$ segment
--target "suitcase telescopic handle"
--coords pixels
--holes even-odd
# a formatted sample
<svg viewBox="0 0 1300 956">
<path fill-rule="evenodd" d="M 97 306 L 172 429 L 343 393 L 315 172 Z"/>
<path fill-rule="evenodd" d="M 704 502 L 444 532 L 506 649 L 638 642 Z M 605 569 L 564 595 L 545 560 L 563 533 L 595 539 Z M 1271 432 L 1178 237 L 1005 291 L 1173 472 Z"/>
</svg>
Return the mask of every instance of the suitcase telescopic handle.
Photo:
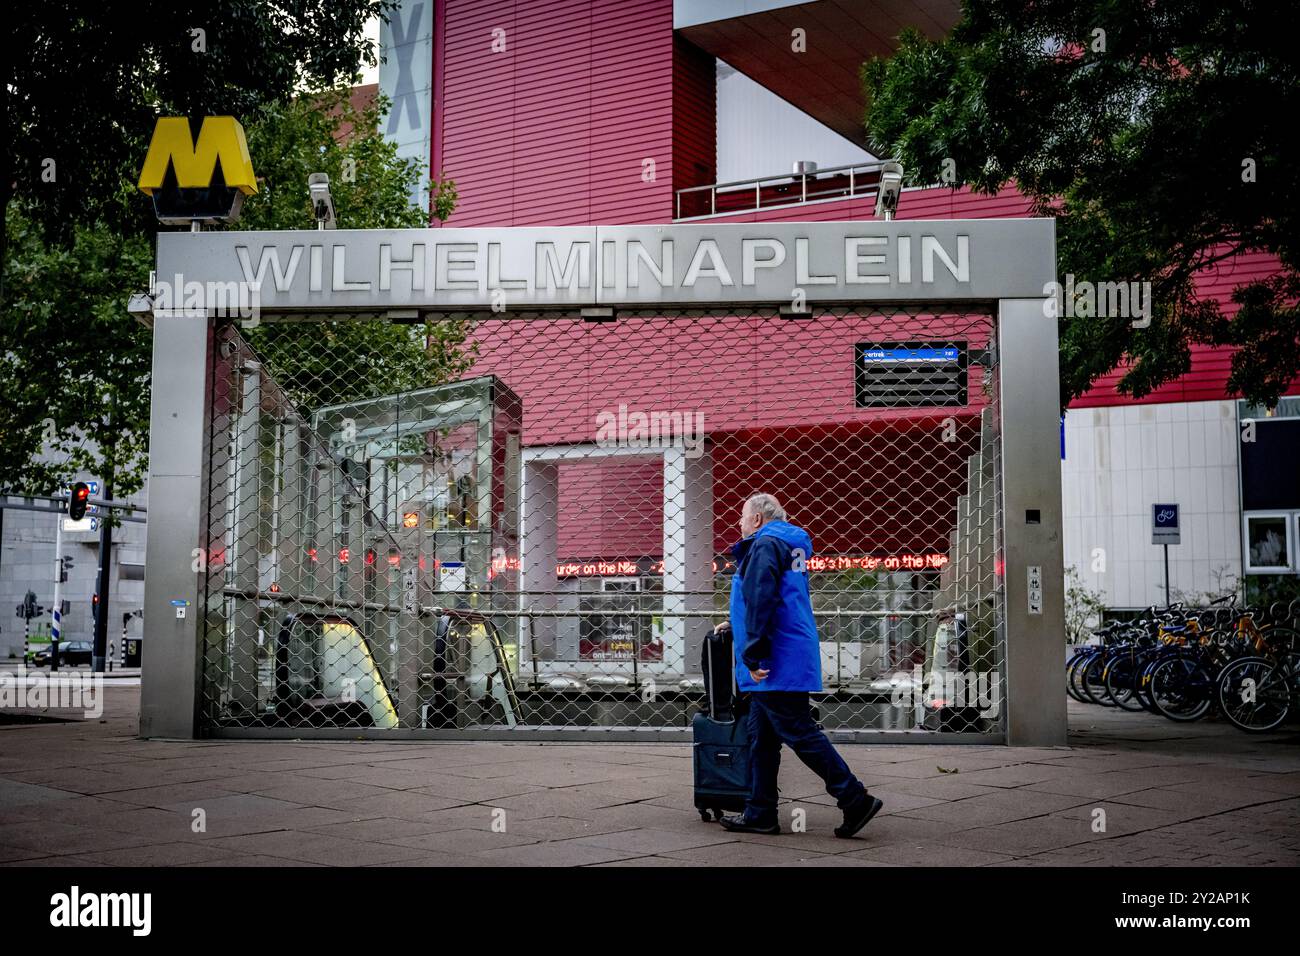
<svg viewBox="0 0 1300 956">
<path fill-rule="evenodd" d="M 706 638 L 703 664 L 706 671 L 705 677 L 706 683 L 706 696 L 708 701 L 709 717 L 716 721 L 716 703 L 713 692 L 712 656 L 710 643 L 708 638 Z M 732 700 L 733 706 L 732 710 L 733 722 L 735 718 L 735 710 L 739 694 L 733 659 L 728 669 L 731 677 L 733 695 Z M 720 638 L 719 626 L 712 629 L 712 635 Z"/>
<path fill-rule="evenodd" d="M 716 626 L 712 631 L 710 636 L 706 636 L 703 657 L 703 665 L 705 669 L 706 697 L 710 719 L 716 720 L 714 695 L 713 693 L 712 654 L 711 637 L 717 633 Z"/>
</svg>

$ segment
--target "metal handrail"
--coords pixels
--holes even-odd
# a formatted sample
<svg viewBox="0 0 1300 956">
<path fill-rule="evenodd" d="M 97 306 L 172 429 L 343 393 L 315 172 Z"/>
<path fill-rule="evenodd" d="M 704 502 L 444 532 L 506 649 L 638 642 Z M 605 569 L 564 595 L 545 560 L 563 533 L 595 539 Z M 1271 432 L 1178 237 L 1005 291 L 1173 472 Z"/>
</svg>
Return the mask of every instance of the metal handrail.
<svg viewBox="0 0 1300 956">
<path fill-rule="evenodd" d="M 613 609 L 555 610 L 499 608 L 460 608 L 422 604 L 416 611 L 421 616 L 438 616 L 444 614 L 454 617 L 485 621 L 494 618 L 523 617 L 560 619 L 593 616 L 696 618 L 713 619 L 726 612 L 706 609 L 684 609 L 665 612 L 661 609 Z M 223 597 L 255 601 L 267 601 L 328 609 L 365 610 L 392 613 L 406 613 L 403 607 L 385 602 L 367 601 L 353 601 L 335 598 L 226 587 L 222 589 Z M 928 609 L 828 609 L 815 611 L 817 618 L 885 617 L 929 617 L 958 606 L 945 606 Z M 542 596 L 570 595 L 578 592 L 501 592 L 511 597 L 536 593 Z M 684 596 L 679 592 L 668 592 L 669 597 Z M 689 592 L 704 596 L 709 592 Z M 977 603 L 987 598 L 975 597 Z"/>
<path fill-rule="evenodd" d="M 875 160 L 820 169 L 810 172 L 772 175 L 750 179 L 683 188 L 675 191 L 675 219 L 682 219 L 682 195 L 689 193 L 710 192 L 710 212 L 684 218 L 699 218 L 703 216 L 717 215 L 717 196 L 719 192 L 738 191 L 742 188 L 754 188 L 754 205 L 725 211 L 725 215 L 763 209 L 761 190 L 764 184 L 781 184 L 799 181 L 801 189 L 799 202 L 808 202 L 808 179 L 847 173 L 849 177 L 848 197 L 873 194 L 877 189 L 874 183 L 859 190 L 857 176 L 858 171 L 878 173 L 885 165 L 894 160 Z M 778 205 L 789 205 L 793 203 L 785 202 Z"/>
</svg>

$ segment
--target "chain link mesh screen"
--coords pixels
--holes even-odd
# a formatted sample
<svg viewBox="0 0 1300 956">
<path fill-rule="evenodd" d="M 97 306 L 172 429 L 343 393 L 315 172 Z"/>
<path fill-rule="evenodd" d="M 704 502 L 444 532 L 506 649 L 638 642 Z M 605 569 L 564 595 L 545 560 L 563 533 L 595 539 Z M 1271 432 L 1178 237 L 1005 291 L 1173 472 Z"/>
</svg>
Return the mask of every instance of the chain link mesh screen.
<svg viewBox="0 0 1300 956">
<path fill-rule="evenodd" d="M 423 325 L 384 327 L 428 360 L 421 375 L 379 359 L 362 322 L 313 322 L 309 334 L 331 344 L 329 362 L 308 361 L 300 327 L 267 325 L 247 336 L 223 326 L 214 354 L 203 615 L 203 722 L 205 727 L 459 732 L 686 727 L 702 699 L 701 644 L 709 628 L 726 617 L 740 507 L 752 493 L 771 492 L 815 542 L 807 569 L 820 633 L 824 694 L 815 697 L 826 729 L 1001 732 L 1003 707 L 998 418 L 993 319 L 986 313 L 819 309 L 805 315 L 621 314 L 612 322 L 566 317 L 440 316 L 433 339 Z"/>
</svg>

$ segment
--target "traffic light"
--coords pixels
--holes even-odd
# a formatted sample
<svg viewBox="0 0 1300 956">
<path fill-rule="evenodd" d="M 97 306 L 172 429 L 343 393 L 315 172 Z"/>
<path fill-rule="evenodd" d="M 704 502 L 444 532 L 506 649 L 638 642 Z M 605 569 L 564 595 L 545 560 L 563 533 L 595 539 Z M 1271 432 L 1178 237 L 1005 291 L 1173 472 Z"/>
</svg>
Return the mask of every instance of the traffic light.
<svg viewBox="0 0 1300 956">
<path fill-rule="evenodd" d="M 74 566 L 74 561 L 72 556 L 64 556 L 59 559 L 60 566 L 59 573 L 59 579 L 60 583 L 66 583 L 69 579 L 69 572 Z"/>
<path fill-rule="evenodd" d="M 83 519 L 86 512 L 89 495 L 89 486 L 84 482 L 78 482 L 71 486 L 69 501 L 69 516 L 72 521 L 79 521 Z"/>
</svg>

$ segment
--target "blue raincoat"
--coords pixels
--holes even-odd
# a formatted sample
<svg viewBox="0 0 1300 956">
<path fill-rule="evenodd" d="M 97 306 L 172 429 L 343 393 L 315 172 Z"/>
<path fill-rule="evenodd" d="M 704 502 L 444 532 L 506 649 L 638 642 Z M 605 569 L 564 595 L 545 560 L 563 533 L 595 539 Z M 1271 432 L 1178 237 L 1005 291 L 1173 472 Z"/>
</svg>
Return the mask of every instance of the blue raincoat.
<svg viewBox="0 0 1300 956">
<path fill-rule="evenodd" d="M 811 538 L 802 528 L 780 520 L 764 524 L 756 533 L 732 546 L 737 568 L 732 581 L 730 607 L 737 685 L 741 691 L 797 691 L 818 692 L 822 691 L 820 645 L 809 592 L 807 561 L 813 554 Z M 750 677 L 750 670 L 769 670 L 767 679 L 757 682 Z"/>
</svg>

